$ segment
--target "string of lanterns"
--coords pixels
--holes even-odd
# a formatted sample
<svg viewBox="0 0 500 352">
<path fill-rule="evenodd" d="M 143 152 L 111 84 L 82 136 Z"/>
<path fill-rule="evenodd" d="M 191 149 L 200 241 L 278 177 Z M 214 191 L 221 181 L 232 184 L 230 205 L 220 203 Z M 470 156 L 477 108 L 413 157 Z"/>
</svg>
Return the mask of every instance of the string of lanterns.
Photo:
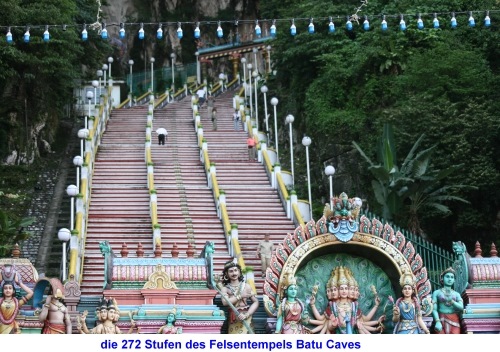
<svg viewBox="0 0 500 352">
<path fill-rule="evenodd" d="M 277 27 L 278 23 L 291 23 L 289 29 L 290 35 L 294 36 L 298 33 L 296 23 L 307 22 L 307 33 L 315 34 L 315 23 L 328 23 L 328 33 L 336 32 L 336 23 L 343 22 L 346 30 L 351 32 L 354 28 L 354 23 L 361 24 L 363 31 L 369 31 L 372 27 L 370 23 L 370 18 L 380 18 L 380 29 L 384 32 L 390 28 L 387 20 L 393 18 L 397 19 L 399 30 L 404 31 L 408 28 L 407 20 L 416 19 L 416 28 L 422 30 L 426 28 L 423 18 L 432 17 L 431 28 L 438 29 L 443 27 L 438 17 L 449 16 L 449 26 L 453 29 L 459 26 L 458 16 L 466 14 L 468 27 L 476 27 L 476 20 L 474 16 L 482 16 L 483 27 L 491 27 L 490 13 L 499 13 L 500 10 L 485 10 L 480 11 L 456 12 L 437 13 L 439 12 L 412 14 L 383 15 L 365 16 L 361 17 L 356 14 L 348 16 L 332 16 L 320 18 L 305 18 L 249 20 L 220 21 L 174 22 L 136 23 L 119 23 L 107 24 L 103 22 L 96 22 L 89 25 L 85 24 L 39 25 L 28 26 L 22 25 L 0 26 L 0 31 L 6 30 L 5 37 L 8 44 L 14 41 L 12 30 L 20 28 L 25 31 L 22 37 L 24 42 L 30 42 L 30 29 L 44 29 L 42 36 L 43 41 L 48 42 L 51 38 L 49 28 L 66 30 L 70 28 L 81 29 L 80 36 L 82 41 L 88 40 L 88 33 L 87 28 L 98 31 L 99 36 L 103 39 L 108 39 L 108 26 L 119 27 L 118 33 L 121 40 L 126 37 L 126 28 L 140 27 L 137 33 L 139 39 L 143 40 L 146 34 L 144 28 L 146 26 L 157 26 L 156 38 L 161 40 L 164 34 L 163 27 L 177 27 L 176 33 L 178 39 L 183 39 L 183 25 L 194 27 L 193 32 L 195 40 L 201 37 L 200 27 L 217 25 L 216 34 L 218 38 L 223 38 L 224 34 L 222 24 L 231 24 L 237 27 L 240 23 L 247 24 L 255 24 L 254 30 L 257 37 L 262 37 L 261 23 L 270 23 L 269 31 L 270 37 L 277 37 Z"/>
</svg>

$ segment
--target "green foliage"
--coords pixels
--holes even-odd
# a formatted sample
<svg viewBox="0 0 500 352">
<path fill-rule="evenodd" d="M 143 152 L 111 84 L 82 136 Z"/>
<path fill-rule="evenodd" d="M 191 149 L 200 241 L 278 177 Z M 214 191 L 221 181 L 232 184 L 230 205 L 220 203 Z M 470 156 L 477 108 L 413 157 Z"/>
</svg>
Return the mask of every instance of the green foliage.
<svg viewBox="0 0 500 352">
<path fill-rule="evenodd" d="M 419 142 L 423 150 L 432 145 L 432 163 L 422 163 L 411 172 L 421 173 L 413 201 L 418 210 L 420 223 L 409 222 L 415 228 L 423 227 L 436 243 L 448 246 L 451 240 L 463 240 L 470 248 L 475 240 L 490 241 L 500 237 L 497 215 L 500 204 L 500 135 L 498 73 L 500 65 L 499 34 L 495 27 L 484 28 L 480 14 L 475 14 L 477 25 L 473 30 L 467 26 L 467 10 L 497 10 L 499 5 L 494 0 L 474 1 L 396 1 L 372 0 L 358 14 L 362 23 L 364 14 L 370 16 L 371 30 L 366 32 L 355 22 L 352 33 L 344 30 L 345 18 L 334 18 L 336 32 L 328 35 L 325 21 L 315 20 L 316 34 L 307 34 L 308 17 L 324 18 L 325 14 L 352 14 L 362 2 L 356 0 L 331 3 L 327 1 L 284 1 L 270 0 L 261 4 L 261 18 L 291 18 L 301 14 L 301 19 L 296 19 L 297 35 L 293 38 L 289 33 L 289 23 L 277 22 L 278 36 L 272 43 L 272 59 L 279 74 L 268 79 L 269 96 L 278 96 L 280 114 L 292 113 L 295 117 L 294 128 L 297 136 L 308 135 L 313 141 L 310 151 L 313 200 L 320 203 L 328 192 L 328 180 L 322 171 L 327 164 L 333 164 L 337 169 L 334 185 L 334 194 L 343 191 L 366 199 L 371 208 L 379 202 L 370 194 L 372 173 L 359 166 L 358 155 L 353 154 L 352 141 L 357 141 L 360 148 L 371 158 L 377 154 L 376 136 L 382 133 L 384 124 L 388 122 L 394 126 L 394 150 L 409 151 L 425 130 L 425 135 Z M 408 28 L 405 32 L 398 30 L 399 17 L 388 17 L 389 31 L 380 31 L 380 14 L 448 13 L 462 11 L 457 17 L 460 25 L 454 31 L 449 27 L 449 15 L 439 15 L 441 29 L 432 29 L 432 16 L 424 15 L 425 30 L 416 29 L 416 16 L 405 16 Z M 305 182 L 305 154 L 298 137 L 294 152 L 296 180 Z M 430 172 L 431 179 L 440 179 L 440 174 L 432 170 L 455 170 L 431 188 L 423 178 Z M 408 219 L 411 213 L 410 198 L 405 198 L 403 218 Z M 296 182 L 299 197 L 305 198 L 307 188 Z M 416 195 L 423 190 L 433 197 L 424 199 Z M 403 161 L 393 154 L 392 163 L 402 165 Z M 451 185 L 469 185 L 474 187 L 448 188 Z M 473 240 L 469 235 L 471 230 L 475 235 Z"/>
<path fill-rule="evenodd" d="M 8 256 L 14 245 L 20 241 L 29 238 L 30 233 L 23 228 L 28 227 L 34 220 L 31 218 L 19 218 L 12 214 L 0 209 L 0 258 Z"/>
</svg>

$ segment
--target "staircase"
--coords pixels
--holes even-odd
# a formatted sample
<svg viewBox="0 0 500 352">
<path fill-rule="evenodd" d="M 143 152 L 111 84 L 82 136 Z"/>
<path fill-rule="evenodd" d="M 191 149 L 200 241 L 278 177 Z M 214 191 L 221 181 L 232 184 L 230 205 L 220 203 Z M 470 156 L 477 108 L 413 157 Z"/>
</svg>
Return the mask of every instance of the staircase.
<svg viewBox="0 0 500 352">
<path fill-rule="evenodd" d="M 208 187 L 204 167 L 200 160 L 199 148 L 197 144 L 197 137 L 194 126 L 190 99 L 170 104 L 164 109 L 154 111 L 154 130 L 161 127 L 167 128 L 168 134 L 165 145 L 159 145 L 156 139 L 152 142 L 152 157 L 154 164 L 154 181 L 157 192 L 158 220 L 161 226 L 163 251 L 169 253 L 175 243 L 179 249 L 179 257 L 185 257 L 189 244 L 195 248 L 195 257 L 199 255 L 207 240 L 215 243 L 214 264 L 214 273 L 218 274 L 222 272 L 224 263 L 232 259 L 229 255 L 223 229 L 222 223 L 218 217 L 212 190 Z"/>
<path fill-rule="evenodd" d="M 147 169 L 144 156 L 145 150 L 145 135 L 147 116 L 147 107 L 135 107 L 137 108 L 113 110 L 97 154 L 93 176 L 91 198 L 88 214 L 87 233 L 85 247 L 84 270 L 81 288 L 82 295 L 98 295 L 102 294 L 104 278 L 104 260 L 99 249 L 99 241 L 108 240 L 115 253 L 119 253 L 122 244 L 126 242 L 130 252 L 129 256 L 135 256 L 135 250 L 140 242 L 145 252 L 145 257 L 152 256 L 153 248 L 152 226 L 149 210 L 149 194 L 147 184 Z"/>
<path fill-rule="evenodd" d="M 287 233 L 293 233 L 295 225 L 287 216 L 276 190 L 271 187 L 264 165 L 255 161 L 250 161 L 246 144 L 247 133 L 240 127 L 240 131 L 235 131 L 232 116 L 232 92 L 227 92 L 217 97 L 215 104 L 218 114 L 217 131 L 213 131 L 211 122 L 207 115 L 207 110 L 204 106 L 200 111 L 201 120 L 204 127 L 204 137 L 207 141 L 210 161 L 216 163 L 216 171 L 219 188 L 225 191 L 228 214 L 231 222 L 238 225 L 239 240 L 245 264 L 254 268 L 256 286 L 258 295 L 262 294 L 263 281 L 260 260 L 256 254 L 258 242 L 264 238 L 264 234 L 269 233 L 271 241 L 276 244 L 280 243 Z"/>
</svg>

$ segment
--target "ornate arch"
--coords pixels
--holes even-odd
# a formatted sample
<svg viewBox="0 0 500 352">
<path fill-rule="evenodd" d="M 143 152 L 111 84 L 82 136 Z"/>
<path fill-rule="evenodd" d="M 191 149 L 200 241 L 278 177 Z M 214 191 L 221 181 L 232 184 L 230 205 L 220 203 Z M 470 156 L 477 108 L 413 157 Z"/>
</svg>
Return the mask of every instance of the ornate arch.
<svg viewBox="0 0 500 352">
<path fill-rule="evenodd" d="M 415 275 L 417 282 L 416 286 L 419 299 L 424 303 L 432 293 L 426 268 L 421 257 L 416 251 L 413 245 L 400 231 L 396 231 L 388 224 L 383 224 L 377 219 L 370 220 L 365 216 L 358 217 L 361 202 L 358 198 L 348 199 L 346 194 L 342 193 L 338 198 L 333 198 L 333 211 L 330 211 L 330 204 L 326 205 L 323 217 L 316 222 L 312 220 L 303 226 L 297 227 L 293 234 L 288 234 L 278 246 L 273 254 L 270 265 L 266 272 L 266 277 L 264 285 L 264 303 L 268 314 L 274 315 L 276 299 L 280 292 L 279 283 L 285 273 L 290 272 L 294 274 L 310 260 L 326 253 L 349 253 L 366 258 L 378 264 L 388 276 L 396 288 L 402 273 L 411 271 Z M 431 305 L 423 310 L 429 315 L 433 305 Z"/>
</svg>

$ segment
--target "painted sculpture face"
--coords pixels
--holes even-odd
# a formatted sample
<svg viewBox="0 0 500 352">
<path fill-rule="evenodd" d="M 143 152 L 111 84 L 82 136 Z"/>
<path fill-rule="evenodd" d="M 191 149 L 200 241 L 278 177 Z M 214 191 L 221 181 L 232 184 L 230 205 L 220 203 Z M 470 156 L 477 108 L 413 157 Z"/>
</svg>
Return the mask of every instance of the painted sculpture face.
<svg viewBox="0 0 500 352">
<path fill-rule="evenodd" d="M 354 300 L 355 298 L 356 300 L 355 293 L 355 286 L 349 286 L 348 289 L 348 296 L 349 298 Z"/>
<path fill-rule="evenodd" d="M 107 319 L 110 320 L 115 320 L 115 309 L 112 309 L 112 308 L 108 310 L 107 315 Z"/>
<path fill-rule="evenodd" d="M 402 291 L 403 297 L 408 298 L 410 298 L 411 297 L 413 293 L 413 289 L 411 285 L 404 285 L 402 289 Z"/>
<path fill-rule="evenodd" d="M 339 286 L 339 294 L 341 299 L 344 298 L 348 298 L 349 293 L 348 286 L 348 285 L 343 284 Z"/>
<path fill-rule="evenodd" d="M 328 300 L 332 300 L 332 291 L 330 287 L 327 287 L 326 290 L 326 295 Z"/>
<path fill-rule="evenodd" d="M 443 282 L 445 286 L 450 287 L 454 284 L 455 279 L 455 275 L 454 274 L 450 272 L 451 273 L 446 273 L 443 277 Z"/>
<path fill-rule="evenodd" d="M 356 300 L 359 299 L 360 295 L 359 287 L 357 286 L 355 286 L 355 298 Z"/>
<path fill-rule="evenodd" d="M 108 319 L 108 313 L 107 309 L 101 309 L 100 312 L 100 317 L 101 321 L 106 321 L 104 320 Z"/>
<path fill-rule="evenodd" d="M 175 317 L 173 313 L 169 313 L 168 317 L 167 318 L 167 323 L 173 324 L 175 321 Z"/>
<path fill-rule="evenodd" d="M 3 291 L 2 289 L 3 297 L 6 298 L 12 298 L 14 294 L 14 289 L 13 285 L 9 283 L 5 283 L 3 286 Z"/>
<path fill-rule="evenodd" d="M 229 279 L 232 280 L 238 280 L 241 274 L 239 269 L 237 268 L 239 267 L 232 267 L 228 269 L 228 274 L 227 274 Z"/>
<path fill-rule="evenodd" d="M 297 286 L 295 285 L 290 285 L 287 289 L 287 296 L 290 300 L 291 297 L 292 299 L 296 298 L 297 294 Z"/>
<path fill-rule="evenodd" d="M 337 286 L 333 285 L 332 286 L 330 289 L 331 293 L 331 297 L 330 300 L 337 300 L 339 297 L 339 292 Z"/>
</svg>

